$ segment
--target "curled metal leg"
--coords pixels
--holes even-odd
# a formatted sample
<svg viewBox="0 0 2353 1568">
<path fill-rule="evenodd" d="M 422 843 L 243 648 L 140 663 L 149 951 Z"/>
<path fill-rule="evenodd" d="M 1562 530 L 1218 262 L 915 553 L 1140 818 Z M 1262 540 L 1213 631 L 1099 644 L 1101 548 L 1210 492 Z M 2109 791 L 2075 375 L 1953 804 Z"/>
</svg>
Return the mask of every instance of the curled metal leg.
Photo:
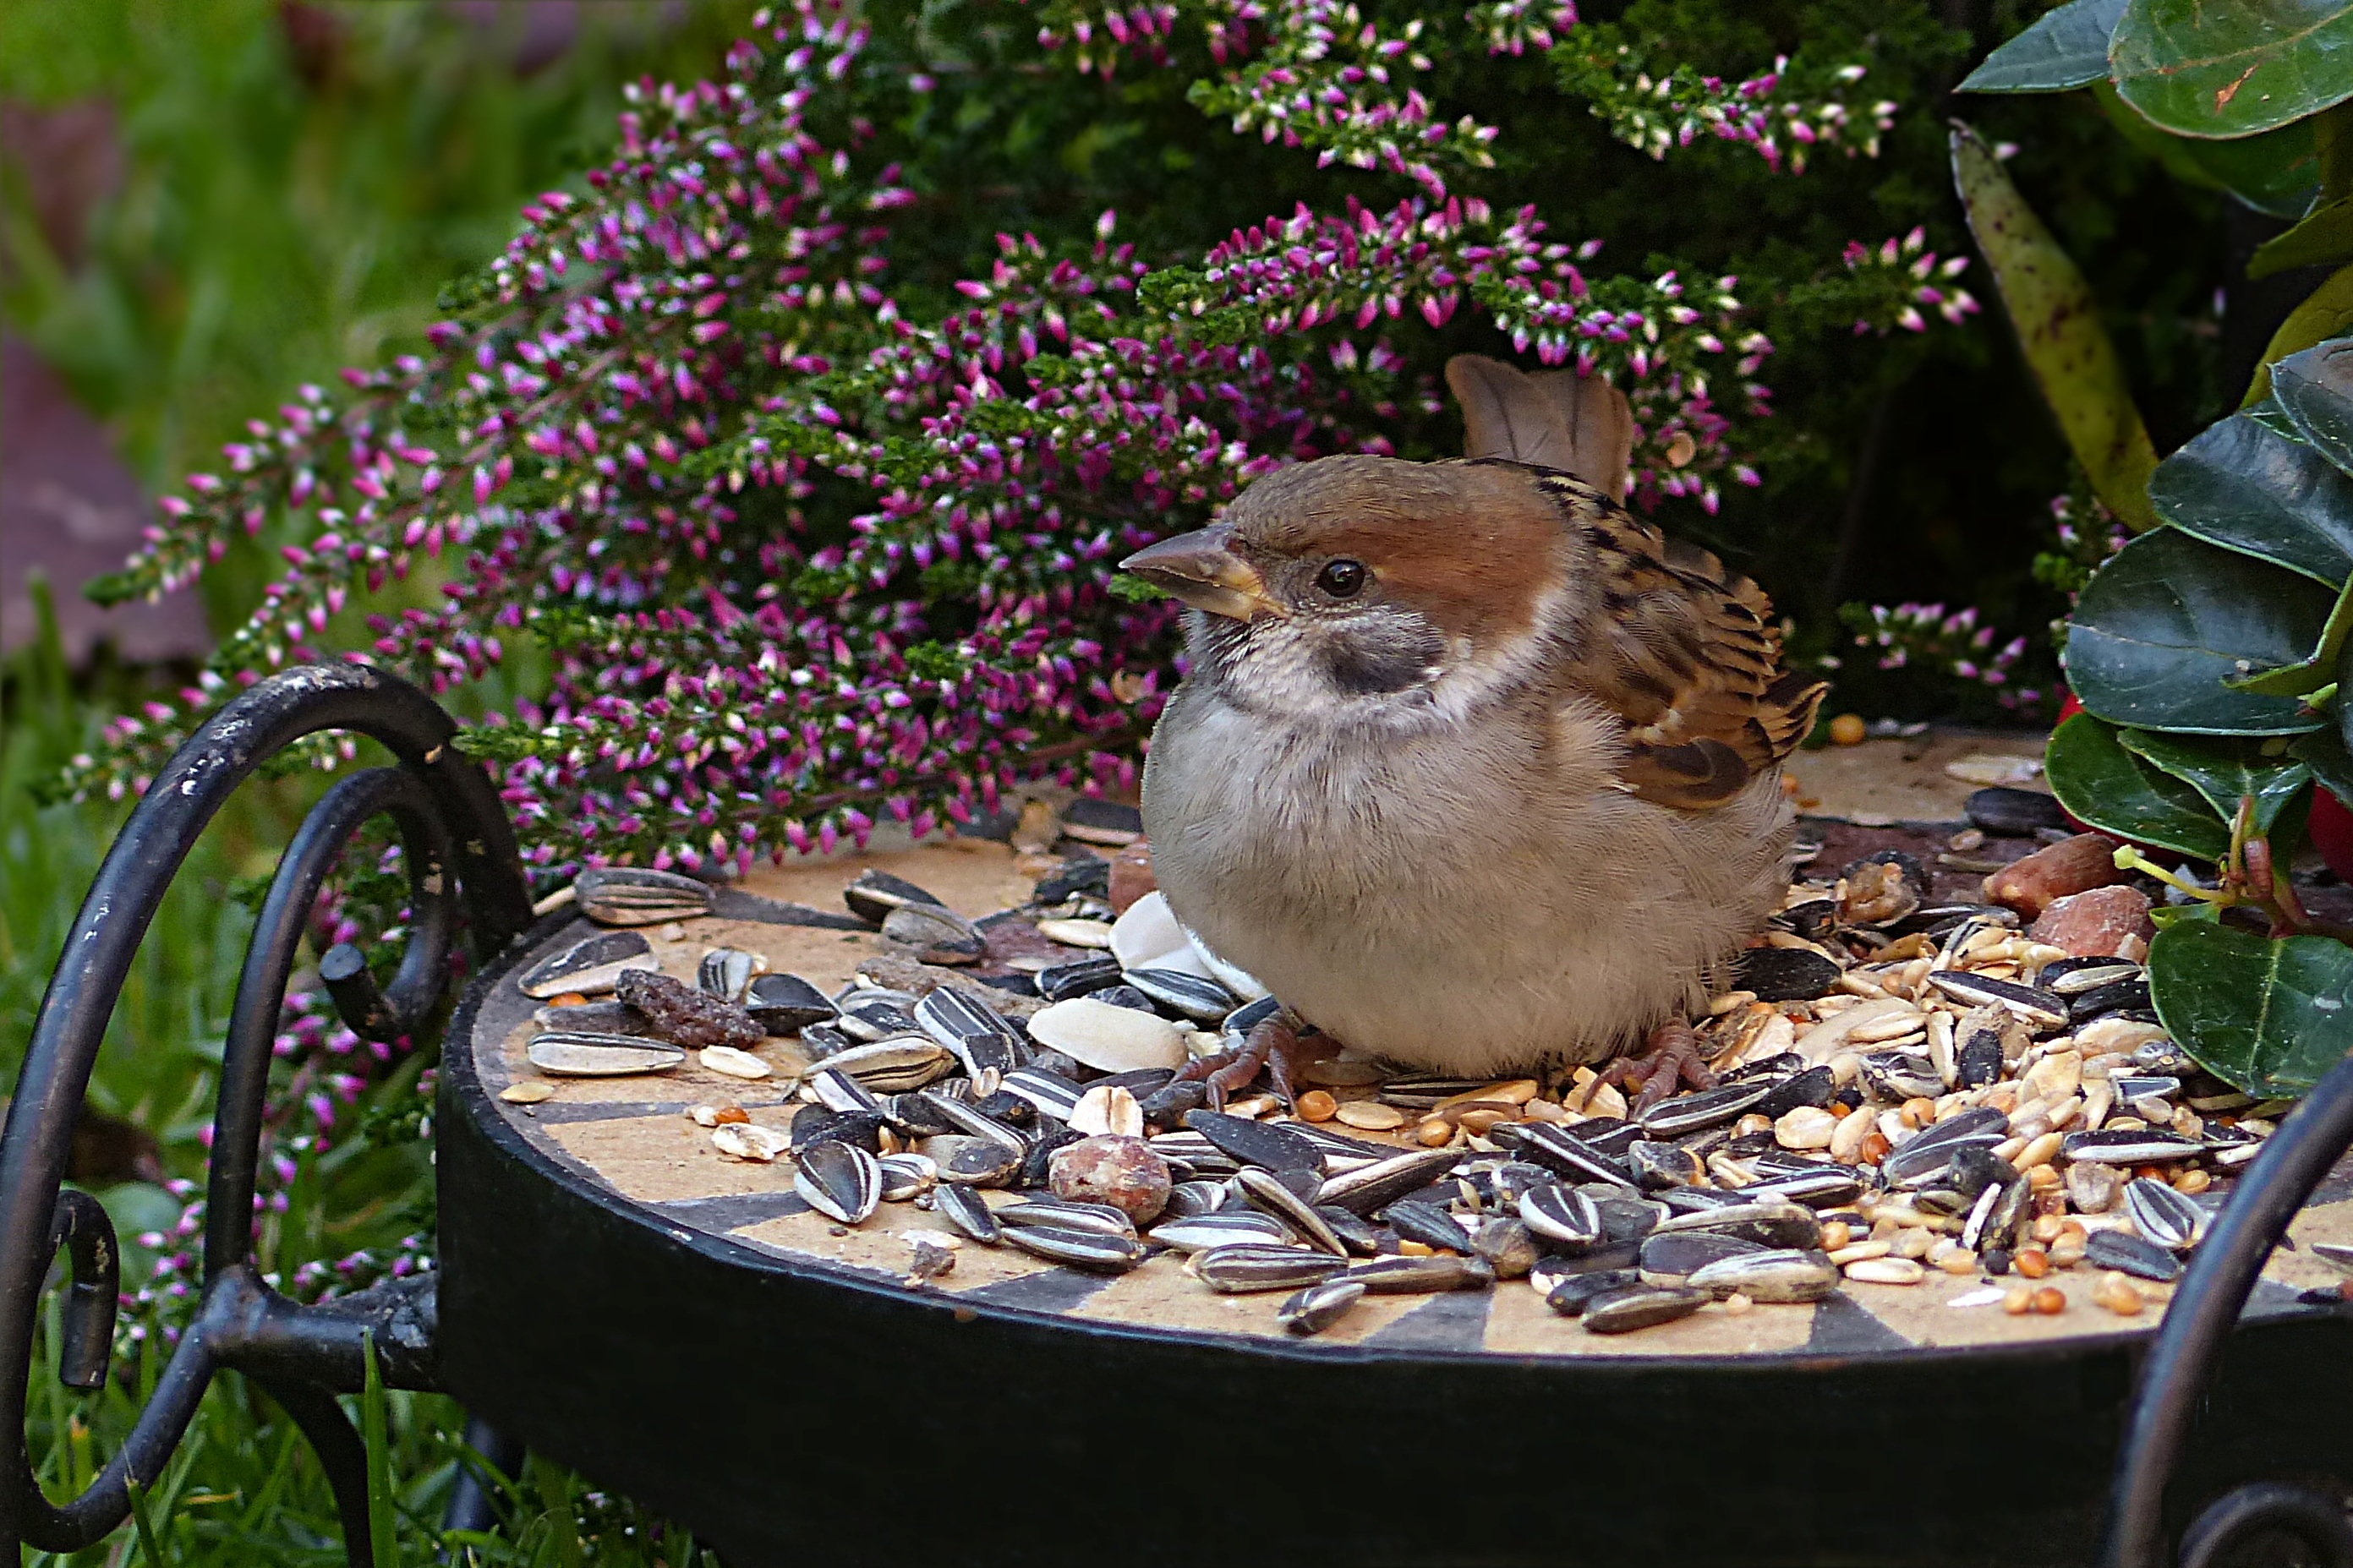
<svg viewBox="0 0 2353 1568">
<path fill-rule="evenodd" d="M 51 1250 L 64 1247 L 70 1261 L 70 1282 L 63 1310 L 58 1376 L 66 1386 L 87 1390 L 102 1386 L 110 1356 L 120 1287 L 119 1253 L 110 1217 L 96 1198 L 70 1188 L 58 1194 L 52 1224 Z"/>
<path fill-rule="evenodd" d="M 2156 1343 L 2145 1361 L 2113 1480 L 2101 1563 L 2105 1568 L 2155 1568 L 2163 1562 L 2163 1499 L 2206 1388 L 2265 1261 L 2310 1194 L 2353 1141 L 2353 1058 L 2332 1067 L 2249 1168 L 2196 1253 L 2170 1303 Z"/>
<path fill-rule="evenodd" d="M 0 1141 L 0 1435 L 23 1431 L 40 1294 L 59 1246 L 72 1266 L 60 1370 L 69 1384 L 91 1388 L 104 1382 L 116 1263 L 112 1233 L 96 1202 L 62 1187 L 73 1129 L 108 1021 L 143 936 L 177 870 L 211 817 L 257 766 L 308 734 L 331 729 L 364 734 L 385 745 L 398 763 L 343 779 L 318 804 L 283 858 L 256 925 L 227 1033 L 213 1142 L 202 1302 L 121 1447 L 83 1495 L 59 1504 L 43 1494 L 20 1439 L 11 1474 L 0 1474 L 0 1561 L 13 1561 L 24 1544 L 63 1553 L 94 1543 L 129 1517 L 129 1483 L 156 1481 L 216 1370 L 236 1367 L 265 1381 L 319 1447 L 343 1510 L 353 1562 L 367 1561 L 364 1469 L 332 1393 L 359 1389 L 362 1332 L 375 1335 L 390 1384 L 433 1386 L 432 1279 L 403 1280 L 311 1309 L 280 1299 L 253 1270 L 250 1240 L 264 1097 L 277 1020 L 311 908 L 353 835 L 379 814 L 397 826 L 410 882 L 411 931 L 398 973 L 381 989 L 341 964 L 337 1003 L 371 1038 L 393 1038 L 427 1026 L 448 984 L 459 900 L 479 952 L 499 952 L 533 921 L 512 833 L 488 775 L 449 745 L 455 724 L 423 692 L 375 668 L 348 665 L 292 670 L 256 686 L 217 712 L 161 771 L 111 847 L 71 931 L 37 1019 Z"/>
<path fill-rule="evenodd" d="M 295 1420 L 315 1454 L 329 1482 L 343 1526 L 345 1554 L 352 1568 L 375 1568 L 364 1445 L 333 1396 L 306 1384 L 268 1380 L 260 1385 Z"/>
</svg>

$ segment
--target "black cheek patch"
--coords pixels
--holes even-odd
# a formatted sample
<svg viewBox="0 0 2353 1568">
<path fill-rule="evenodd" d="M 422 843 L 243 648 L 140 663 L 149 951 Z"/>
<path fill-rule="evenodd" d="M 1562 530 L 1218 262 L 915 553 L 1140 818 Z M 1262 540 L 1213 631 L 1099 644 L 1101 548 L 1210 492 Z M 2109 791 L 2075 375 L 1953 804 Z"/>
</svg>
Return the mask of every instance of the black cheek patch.
<svg viewBox="0 0 2353 1568">
<path fill-rule="evenodd" d="M 1348 695 L 1368 695 L 1398 691 L 1422 684 L 1428 668 L 1439 662 L 1443 642 L 1429 628 L 1388 621 L 1375 621 L 1350 626 L 1332 637 L 1322 652 L 1332 681 L 1338 690 Z"/>
</svg>

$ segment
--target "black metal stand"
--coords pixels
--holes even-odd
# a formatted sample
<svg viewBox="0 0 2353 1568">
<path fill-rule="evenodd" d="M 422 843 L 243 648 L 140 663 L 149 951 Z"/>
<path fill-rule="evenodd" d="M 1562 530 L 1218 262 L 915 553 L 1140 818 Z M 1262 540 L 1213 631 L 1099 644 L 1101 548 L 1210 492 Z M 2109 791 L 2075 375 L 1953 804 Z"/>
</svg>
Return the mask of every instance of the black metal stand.
<svg viewBox="0 0 2353 1568">
<path fill-rule="evenodd" d="M 364 1386 L 364 1336 L 372 1338 L 386 1384 L 413 1390 L 436 1388 L 436 1279 L 400 1279 L 316 1308 L 290 1303 L 262 1282 L 251 1260 L 251 1224 L 266 1084 L 279 1012 L 309 910 L 351 837 L 372 816 L 389 815 L 402 836 L 415 920 L 400 971 L 380 994 L 363 968 L 337 963 L 329 988 L 348 1025 L 371 1038 L 420 1031 L 442 997 L 461 896 L 478 955 L 495 955 L 532 921 L 513 835 L 487 775 L 450 748 L 452 721 L 417 688 L 369 668 L 298 668 L 262 683 L 222 710 L 170 761 L 131 816 L 88 895 L 42 1005 L 0 1142 L 0 1431 L 23 1431 L 37 1314 L 47 1272 L 61 1246 L 70 1263 L 58 1375 L 71 1387 L 96 1388 L 105 1380 L 116 1297 L 116 1242 L 102 1207 L 62 1185 L 73 1128 L 107 1024 L 142 935 L 191 846 L 236 786 L 269 756 L 319 730 L 355 731 L 384 743 L 398 762 L 339 782 L 306 818 L 274 876 L 246 960 L 228 1030 L 211 1150 L 202 1303 L 121 1449 L 82 1495 L 59 1505 L 43 1494 L 20 1439 L 13 1484 L 0 1480 L 0 1557 L 13 1562 L 23 1544 L 61 1553 L 93 1544 L 130 1517 L 129 1483 L 154 1484 L 216 1371 L 248 1373 L 294 1417 L 316 1450 L 338 1500 L 350 1561 L 372 1568 L 363 1448 L 332 1396 Z"/>
<path fill-rule="evenodd" d="M 318 730 L 352 730 L 383 742 L 398 763 L 342 780 L 309 815 L 279 866 L 245 963 L 226 1046 L 212 1147 L 202 1302 L 121 1449 L 83 1495 L 60 1504 L 43 1495 L 20 1439 L 14 1486 L 0 1478 L 0 1552 L 79 1550 L 130 1518 L 129 1483 L 156 1481 L 216 1371 L 245 1372 L 283 1405 L 311 1442 L 337 1497 L 350 1562 L 372 1568 L 363 1447 L 332 1395 L 362 1389 L 370 1339 L 387 1384 L 417 1390 L 443 1386 L 438 1275 L 396 1281 L 316 1307 L 297 1306 L 265 1285 L 251 1260 L 251 1221 L 270 1042 L 308 911 L 353 833 L 378 814 L 396 824 L 411 878 L 413 928 L 398 974 L 381 989 L 356 952 L 328 952 L 321 974 L 348 1026 L 372 1039 L 417 1033 L 438 1007 L 462 901 L 484 982 L 506 973 L 533 919 L 513 837 L 488 777 L 448 747 L 454 725 L 422 692 L 379 671 L 349 666 L 289 671 L 226 707 L 171 761 L 131 816 L 82 908 L 40 1012 L 0 1143 L 0 1430 L 23 1431 L 36 1320 L 47 1275 L 61 1248 L 69 1265 L 58 1375 L 70 1387 L 98 1388 L 107 1377 L 117 1286 L 116 1242 L 102 1207 L 62 1184 L 74 1124 L 107 1022 L 142 937 L 192 843 L 235 787 L 269 756 Z M 934 1395 L 956 1368 L 982 1381 L 972 1405 L 1001 1405 L 1082 1335 L 1012 1314 L 992 1328 L 934 1303 L 839 1282 L 638 1221 L 569 1190 L 565 1173 L 540 1172 L 494 1118 L 444 1125 L 445 1237 L 452 1261 L 448 1376 L 492 1412 L 533 1413 L 552 1448 L 616 1400 L 637 1441 L 594 1462 L 696 1525 L 742 1512 L 744 1500 L 690 1461 L 685 1476 L 643 1457 L 645 1429 L 682 1395 L 708 1440 L 729 1409 L 711 1395 L 746 1370 L 728 1349 L 730 1321 L 789 1316 L 813 1345 L 794 1373 L 805 1382 L 744 1409 L 746 1452 L 796 1393 L 830 1412 L 895 1404 L 874 1380 L 903 1360 Z M 2109 1568 L 2163 1568 L 2168 1536 L 2163 1497 L 2264 1260 L 2353 1135 L 2353 1060 L 2332 1070 L 2249 1169 L 2182 1284 L 2144 1365 L 2116 1464 L 2102 1561 Z M 1536 1426 L 1560 1414 L 1545 1369 L 1497 1360 L 1369 1357 L 1349 1363 L 1208 1350 L 1160 1338 L 1094 1332 L 1084 1348 L 1091 1389 L 1122 1356 L 1135 1362 L 1136 1386 L 1169 1386 L 1176 1363 L 1203 1390 L 1229 1382 L 1257 1420 L 1374 1429 L 1398 1409 L 1447 1412 L 1466 1391 L 1480 1432 L 1511 1426 L 1514 1399 Z M 2353 1567 L 2344 1498 L 2274 1478 L 2224 1492 L 2179 1537 L 2182 1568 Z M 579 1360 L 607 1368 L 604 1385 L 519 1393 L 497 1354 L 533 1288 L 584 1255 L 595 1261 L 608 1309 L 626 1321 L 633 1291 L 658 1293 L 633 1355 L 612 1358 L 608 1329 L 536 1318 L 541 1333 L 575 1333 Z M 1688 1368 L 1641 1379 L 1641 1408 L 1672 1395 L 1717 1422 L 1750 1403 L 1757 1419 L 1789 1418 L 1782 1379 L 1821 1379 L 1829 1363 L 1790 1363 L 1761 1376 L 1706 1378 Z M 472 1475 L 462 1475 L 449 1508 L 453 1526 L 487 1528 L 491 1499 Z M 863 1505 L 855 1488 L 877 1477 L 866 1465 L 835 1482 L 864 1533 L 898 1494 Z M 495 1466 L 513 1470 L 521 1450 L 478 1419 L 466 1440 Z M 1856 1363 L 1845 1398 L 1885 1404 L 1896 1386 Z M 462 1060 L 444 1076 L 445 1110 L 480 1094 Z M 1606 1372 L 1563 1373 L 1590 1402 L 1625 1383 Z M 1219 1420 L 1198 1436 L 1203 1450 L 1236 1442 L 1240 1428 Z M 902 1352 L 879 1365 L 862 1352 L 879 1333 Z M 1926 1363 L 1926 1378 L 1967 1378 L 1957 1362 Z M 2266 1445 L 2256 1473 L 2289 1469 Z M 463 1028 L 484 991 L 479 984 L 458 1011 Z"/>
<path fill-rule="evenodd" d="M 2306 1200 L 2353 1141 L 2353 1058 L 2333 1068 L 2267 1144 L 2232 1194 L 2170 1303 L 2157 1342 L 2146 1359 L 2115 1474 L 2102 1560 L 2105 1568 L 2162 1568 L 2164 1492 L 2262 1268 Z M 2220 1568 L 2226 1563 L 2312 1563 L 2317 1568 L 2353 1568 L 2353 1538 L 2341 1499 L 2326 1498 L 2303 1486 L 2266 1481 L 2240 1488 L 2210 1505 L 2183 1536 L 2181 1568 Z"/>
</svg>

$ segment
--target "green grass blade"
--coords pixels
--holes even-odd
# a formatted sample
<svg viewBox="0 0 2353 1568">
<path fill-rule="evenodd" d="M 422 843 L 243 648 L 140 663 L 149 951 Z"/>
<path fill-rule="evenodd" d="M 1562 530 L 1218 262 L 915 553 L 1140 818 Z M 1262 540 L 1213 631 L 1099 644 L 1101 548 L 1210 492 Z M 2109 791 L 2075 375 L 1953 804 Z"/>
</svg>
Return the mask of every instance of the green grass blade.
<svg viewBox="0 0 2353 1568">
<path fill-rule="evenodd" d="M 362 1396 L 362 1433 L 365 1452 L 370 1539 L 376 1568 L 394 1568 L 398 1561 L 396 1525 L 396 1506 L 390 1460 L 386 1401 L 371 1331 L 363 1331 L 364 1380 Z"/>
<path fill-rule="evenodd" d="M 127 1480 L 127 1489 L 135 1534 L 144 1568 L 165 1568 L 165 1562 L 155 1539 L 146 1508 L 147 1492 L 134 1478 Z"/>
</svg>

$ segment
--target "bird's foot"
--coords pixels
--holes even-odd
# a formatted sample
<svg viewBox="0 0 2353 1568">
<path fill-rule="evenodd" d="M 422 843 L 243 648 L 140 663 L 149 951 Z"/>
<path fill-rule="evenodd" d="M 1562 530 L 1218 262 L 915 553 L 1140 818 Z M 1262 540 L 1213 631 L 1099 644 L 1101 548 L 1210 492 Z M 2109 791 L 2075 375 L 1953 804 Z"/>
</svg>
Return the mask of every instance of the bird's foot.
<svg viewBox="0 0 2353 1568">
<path fill-rule="evenodd" d="M 1228 1097 L 1249 1086 L 1263 1069 L 1271 1088 L 1287 1107 L 1295 1105 L 1294 1081 L 1300 1068 L 1325 1052 L 1306 1041 L 1318 1038 L 1302 1021 L 1286 1010 L 1279 1010 L 1256 1025 L 1236 1047 L 1192 1060 L 1178 1068 L 1169 1086 L 1196 1081 L 1203 1083 L 1210 1108 L 1221 1110 Z"/>
<path fill-rule="evenodd" d="M 1614 1061 L 1602 1070 L 1601 1079 L 1621 1089 L 1636 1089 L 1629 1109 L 1629 1116 L 1637 1116 L 1672 1096 L 1681 1086 L 1699 1089 L 1715 1088 L 1718 1079 L 1707 1066 L 1695 1032 L 1688 1023 L 1679 1019 L 1662 1025 L 1652 1032 L 1641 1051 Z"/>
</svg>

